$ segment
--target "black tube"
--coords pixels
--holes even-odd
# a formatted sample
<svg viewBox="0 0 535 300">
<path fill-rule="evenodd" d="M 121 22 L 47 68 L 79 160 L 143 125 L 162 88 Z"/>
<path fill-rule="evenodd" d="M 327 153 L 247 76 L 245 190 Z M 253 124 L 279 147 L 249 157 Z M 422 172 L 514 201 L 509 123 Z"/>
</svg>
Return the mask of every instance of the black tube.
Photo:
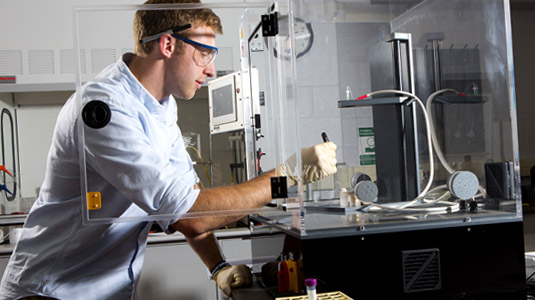
<svg viewBox="0 0 535 300">
<path fill-rule="evenodd" d="M 1 125 L 1 139 L 2 161 L 2 165 L 6 166 L 5 165 L 5 148 L 4 125 L 4 115 L 7 115 L 9 118 L 11 129 L 12 153 L 13 165 L 13 169 L 12 173 L 13 177 L 13 187 L 11 197 L 5 190 L 4 192 L 7 200 L 12 202 L 15 198 L 17 193 L 16 175 L 15 150 L 15 144 L 14 127 L 13 118 L 10 111 L 6 108 L 3 108 L 1 114 L 0 121 Z M 6 175 L 4 172 L 3 177 L 4 183 L 6 183 Z M 7 183 L 6 186 L 7 189 Z"/>
</svg>

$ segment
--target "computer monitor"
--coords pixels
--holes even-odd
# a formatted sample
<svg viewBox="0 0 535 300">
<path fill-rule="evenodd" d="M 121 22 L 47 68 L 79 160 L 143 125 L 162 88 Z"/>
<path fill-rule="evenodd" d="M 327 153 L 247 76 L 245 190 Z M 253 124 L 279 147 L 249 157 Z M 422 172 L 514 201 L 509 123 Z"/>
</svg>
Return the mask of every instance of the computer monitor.
<svg viewBox="0 0 535 300">
<path fill-rule="evenodd" d="M 241 77 L 240 72 L 236 72 L 220 77 L 209 82 L 208 88 L 210 119 L 210 133 L 214 134 L 243 129 L 244 127 L 243 116 L 243 92 L 241 86 Z"/>
</svg>

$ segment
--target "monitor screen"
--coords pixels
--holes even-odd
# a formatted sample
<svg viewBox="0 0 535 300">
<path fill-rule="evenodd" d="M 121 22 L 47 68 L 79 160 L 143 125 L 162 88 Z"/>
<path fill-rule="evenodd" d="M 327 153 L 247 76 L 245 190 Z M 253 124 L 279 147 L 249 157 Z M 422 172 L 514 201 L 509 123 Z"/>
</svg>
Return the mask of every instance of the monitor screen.
<svg viewBox="0 0 535 300">
<path fill-rule="evenodd" d="M 233 85 L 229 84 L 216 89 L 212 89 L 212 101 L 213 117 L 215 118 L 227 115 L 234 114 L 234 104 Z M 232 119 L 235 120 L 235 118 Z"/>
<path fill-rule="evenodd" d="M 239 71 L 211 80 L 208 84 L 208 91 L 210 118 L 210 130 L 211 134 L 226 132 L 243 129 L 243 117 L 241 91 L 241 76 Z"/>
</svg>

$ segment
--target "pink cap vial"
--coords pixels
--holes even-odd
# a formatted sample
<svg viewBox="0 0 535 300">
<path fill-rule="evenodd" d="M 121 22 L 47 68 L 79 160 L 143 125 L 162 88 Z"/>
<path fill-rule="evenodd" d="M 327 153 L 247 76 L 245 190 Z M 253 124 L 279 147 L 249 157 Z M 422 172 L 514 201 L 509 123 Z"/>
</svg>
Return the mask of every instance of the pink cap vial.
<svg viewBox="0 0 535 300">
<path fill-rule="evenodd" d="M 313 278 L 308 278 L 310 279 L 305 279 L 305 286 L 310 287 L 316 286 L 317 284 L 317 280 Z"/>
</svg>

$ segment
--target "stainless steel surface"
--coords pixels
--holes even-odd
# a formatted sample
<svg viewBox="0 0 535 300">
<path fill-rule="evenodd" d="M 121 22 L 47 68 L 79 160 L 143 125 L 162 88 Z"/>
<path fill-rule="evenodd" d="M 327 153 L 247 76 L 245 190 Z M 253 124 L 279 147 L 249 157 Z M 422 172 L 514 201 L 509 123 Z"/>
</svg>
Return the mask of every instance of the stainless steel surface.
<svg viewBox="0 0 535 300">
<path fill-rule="evenodd" d="M 274 210 L 270 212 L 264 210 L 261 215 L 250 216 L 255 220 L 259 221 L 283 231 L 288 234 L 304 239 L 358 235 L 362 236 L 375 233 L 398 232 L 410 230 L 417 230 L 465 226 L 466 227 L 485 224 L 494 224 L 518 221 L 522 221 L 522 216 L 517 216 L 514 201 L 510 201 L 509 205 L 502 205 L 501 210 L 487 210 L 479 207 L 476 213 L 468 210 L 462 210 L 452 213 L 414 213 L 392 212 L 363 212 L 350 208 L 336 208 L 334 201 L 326 201 L 324 208 L 317 204 L 305 204 L 306 213 L 300 219 L 299 211 L 295 209 L 292 215 L 292 208 L 284 212 Z M 294 222 L 302 222 L 305 229 L 306 235 L 296 230 Z"/>
</svg>

